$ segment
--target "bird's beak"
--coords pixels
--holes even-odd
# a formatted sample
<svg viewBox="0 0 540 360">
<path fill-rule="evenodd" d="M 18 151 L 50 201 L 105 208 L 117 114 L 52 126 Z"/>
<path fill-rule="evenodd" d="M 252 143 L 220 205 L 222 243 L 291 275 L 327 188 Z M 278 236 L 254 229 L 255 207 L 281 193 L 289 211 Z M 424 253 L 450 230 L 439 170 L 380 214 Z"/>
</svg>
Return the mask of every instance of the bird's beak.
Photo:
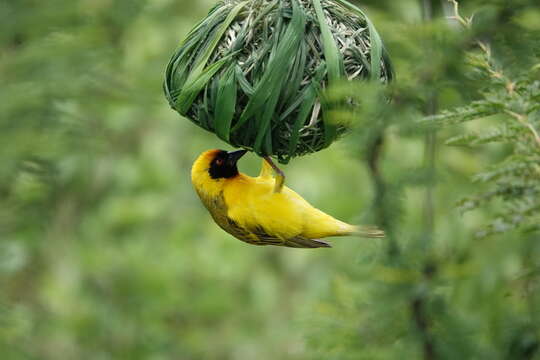
<svg viewBox="0 0 540 360">
<path fill-rule="evenodd" d="M 228 155 L 227 160 L 228 165 L 233 166 L 235 166 L 237 162 L 241 157 L 247 153 L 247 150 L 245 150 L 241 149 L 243 150 L 239 150 L 228 152 L 227 155 Z"/>
</svg>

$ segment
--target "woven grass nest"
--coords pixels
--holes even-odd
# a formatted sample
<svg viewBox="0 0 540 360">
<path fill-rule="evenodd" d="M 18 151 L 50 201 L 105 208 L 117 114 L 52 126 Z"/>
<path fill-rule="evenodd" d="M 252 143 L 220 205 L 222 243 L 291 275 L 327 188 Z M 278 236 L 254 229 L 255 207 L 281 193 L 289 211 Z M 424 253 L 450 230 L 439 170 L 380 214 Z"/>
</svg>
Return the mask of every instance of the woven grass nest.
<svg viewBox="0 0 540 360">
<path fill-rule="evenodd" d="M 231 145 L 254 151 L 262 156 L 271 155 L 284 164 L 294 157 L 318 151 L 328 146 L 347 130 L 346 125 L 333 123 L 324 112 L 334 105 L 324 101 L 324 88 L 343 80 L 368 79 L 385 83 L 392 79 L 392 68 L 380 37 L 371 22 L 360 9 L 343 0 L 226 0 L 218 3 L 190 33 L 173 56 L 166 70 L 164 90 L 171 107 L 201 127 L 212 132 Z"/>
</svg>

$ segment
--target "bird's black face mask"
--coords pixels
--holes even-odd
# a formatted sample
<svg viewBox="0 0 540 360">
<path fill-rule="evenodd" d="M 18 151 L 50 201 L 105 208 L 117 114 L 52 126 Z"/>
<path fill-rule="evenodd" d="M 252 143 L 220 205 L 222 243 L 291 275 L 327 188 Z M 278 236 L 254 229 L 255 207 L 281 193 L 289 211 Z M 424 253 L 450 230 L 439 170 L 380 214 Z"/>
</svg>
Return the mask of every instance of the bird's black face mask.
<svg viewBox="0 0 540 360">
<path fill-rule="evenodd" d="M 240 150 L 229 152 L 222 150 L 217 153 L 217 154 L 210 164 L 209 173 L 212 179 L 231 178 L 236 176 L 239 174 L 237 166 L 237 162 L 248 150 Z"/>
</svg>

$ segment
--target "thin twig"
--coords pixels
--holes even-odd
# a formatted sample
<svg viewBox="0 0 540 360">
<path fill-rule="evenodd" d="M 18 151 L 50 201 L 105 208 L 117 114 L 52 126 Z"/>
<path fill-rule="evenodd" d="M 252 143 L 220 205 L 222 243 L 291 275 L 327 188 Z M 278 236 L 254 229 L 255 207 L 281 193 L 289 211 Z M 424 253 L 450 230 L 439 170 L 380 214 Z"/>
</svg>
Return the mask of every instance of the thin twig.
<svg viewBox="0 0 540 360">
<path fill-rule="evenodd" d="M 491 58 L 492 54 L 489 45 L 481 41 L 477 41 L 477 44 L 484 54 L 486 61 L 486 70 L 491 77 L 505 81 L 506 85 L 505 87 L 509 95 L 514 95 L 516 84 L 505 76 L 502 71 L 493 69 Z M 540 146 L 540 135 L 533 125 L 527 121 L 527 115 L 519 114 L 505 108 L 504 112 L 529 129 L 533 136 L 537 145 Z M 462 17 L 459 12 L 459 4 L 457 0 L 447 0 L 454 5 L 454 15 L 449 18 L 459 21 L 465 28 L 470 29 L 472 25 L 472 21 L 473 17 L 467 18 Z"/>
<path fill-rule="evenodd" d="M 519 114 L 512 111 L 506 109 L 505 112 L 507 114 L 514 118 L 519 122 L 530 130 L 538 146 L 540 146 L 540 136 L 532 124 L 530 124 L 527 120 L 527 115 Z"/>
<path fill-rule="evenodd" d="M 466 18 L 462 17 L 459 12 L 459 5 L 458 1 L 454 0 L 447 0 L 454 5 L 454 15 L 447 18 L 458 21 L 463 26 L 468 29 L 470 29 L 472 25 L 473 17 L 474 19 L 474 14 L 470 17 Z"/>
</svg>

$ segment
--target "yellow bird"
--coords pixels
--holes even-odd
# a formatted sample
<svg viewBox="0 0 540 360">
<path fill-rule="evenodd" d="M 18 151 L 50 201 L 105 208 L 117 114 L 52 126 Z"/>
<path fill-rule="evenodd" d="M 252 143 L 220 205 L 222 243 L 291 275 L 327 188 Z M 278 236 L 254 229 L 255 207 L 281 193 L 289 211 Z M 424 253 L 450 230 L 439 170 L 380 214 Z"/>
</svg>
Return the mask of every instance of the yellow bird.
<svg viewBox="0 0 540 360">
<path fill-rule="evenodd" d="M 227 232 L 245 242 L 257 245 L 273 245 L 302 248 L 332 247 L 328 243 L 319 239 L 331 236 L 359 235 L 365 237 L 383 237 L 385 232 L 373 227 L 359 227 L 342 222 L 315 208 L 294 191 L 283 185 L 283 175 L 268 157 L 264 161 L 259 177 L 251 177 L 239 172 L 236 163 L 247 151 L 241 150 L 229 152 L 222 150 L 210 150 L 201 154 L 192 166 L 191 177 L 195 190 L 217 224 Z M 277 173 L 277 179 L 272 176 L 272 167 Z"/>
</svg>

